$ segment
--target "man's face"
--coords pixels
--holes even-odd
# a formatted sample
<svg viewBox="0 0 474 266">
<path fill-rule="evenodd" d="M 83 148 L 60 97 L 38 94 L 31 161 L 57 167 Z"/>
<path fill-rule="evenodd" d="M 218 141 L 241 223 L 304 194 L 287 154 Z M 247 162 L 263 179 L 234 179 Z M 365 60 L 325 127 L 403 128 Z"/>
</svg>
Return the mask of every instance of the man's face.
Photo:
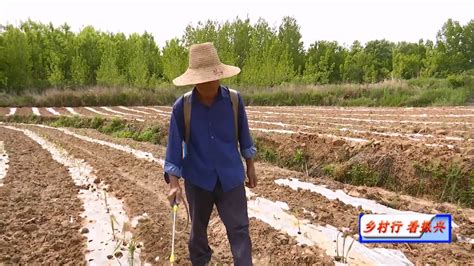
<svg viewBox="0 0 474 266">
<path fill-rule="evenodd" d="M 199 88 L 207 89 L 205 88 L 215 88 L 219 86 L 220 84 L 220 80 L 216 80 L 207 82 L 203 83 L 197 84 L 195 85 Z"/>
</svg>

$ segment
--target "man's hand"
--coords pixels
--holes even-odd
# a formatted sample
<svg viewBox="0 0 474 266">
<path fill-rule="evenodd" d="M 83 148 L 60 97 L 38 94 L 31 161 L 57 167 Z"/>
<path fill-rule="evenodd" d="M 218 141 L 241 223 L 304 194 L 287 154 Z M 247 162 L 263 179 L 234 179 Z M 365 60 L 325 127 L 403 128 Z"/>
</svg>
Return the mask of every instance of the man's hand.
<svg viewBox="0 0 474 266">
<path fill-rule="evenodd" d="M 253 161 L 252 159 L 248 159 L 247 161 L 246 159 L 247 167 L 247 174 L 248 182 L 246 182 L 246 186 L 250 188 L 255 188 L 257 185 L 257 178 Z"/>
<path fill-rule="evenodd" d="M 182 190 L 180 186 L 179 181 L 177 177 L 171 175 L 170 178 L 170 188 L 168 198 L 170 205 L 173 205 L 174 203 L 179 204 L 181 203 L 183 199 L 182 194 Z"/>
</svg>

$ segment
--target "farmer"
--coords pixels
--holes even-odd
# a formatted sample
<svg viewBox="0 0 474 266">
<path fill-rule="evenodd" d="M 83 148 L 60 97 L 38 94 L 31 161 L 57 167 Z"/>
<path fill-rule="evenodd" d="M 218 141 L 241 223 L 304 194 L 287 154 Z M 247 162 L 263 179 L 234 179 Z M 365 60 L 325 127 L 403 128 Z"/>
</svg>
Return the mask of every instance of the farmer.
<svg viewBox="0 0 474 266">
<path fill-rule="evenodd" d="M 214 203 L 225 226 L 235 265 L 252 265 L 250 236 L 245 187 L 244 188 L 245 172 L 240 154 L 245 158 L 246 164 L 247 187 L 254 188 L 257 182 L 253 159 L 256 149 L 251 138 L 243 101 L 238 93 L 221 85 L 219 80 L 237 75 L 241 71 L 238 67 L 222 64 L 212 43 L 203 43 L 190 46 L 189 52 L 189 66 L 185 73 L 172 81 L 177 86 L 194 85 L 194 89 L 178 99 L 173 106 L 170 123 L 165 164 L 165 179 L 170 185 L 169 197 L 170 203 L 183 201 L 179 178 L 183 176 L 185 190 L 191 217 L 191 231 L 188 247 L 192 265 L 205 265 L 211 260 L 212 251 L 208 244 L 207 228 Z"/>
</svg>

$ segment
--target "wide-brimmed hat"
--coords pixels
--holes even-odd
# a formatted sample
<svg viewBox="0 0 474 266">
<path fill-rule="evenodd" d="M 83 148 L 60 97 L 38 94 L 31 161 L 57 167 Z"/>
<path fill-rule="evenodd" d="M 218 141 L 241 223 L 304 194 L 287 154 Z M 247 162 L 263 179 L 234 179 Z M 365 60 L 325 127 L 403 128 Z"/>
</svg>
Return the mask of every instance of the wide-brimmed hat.
<svg viewBox="0 0 474 266">
<path fill-rule="evenodd" d="M 177 86 L 193 85 L 235 76 L 241 71 L 239 67 L 224 64 L 220 62 L 216 49 L 212 43 L 208 42 L 206 43 L 191 45 L 189 49 L 189 63 L 188 68 L 185 73 L 173 80 L 173 83 Z"/>
</svg>

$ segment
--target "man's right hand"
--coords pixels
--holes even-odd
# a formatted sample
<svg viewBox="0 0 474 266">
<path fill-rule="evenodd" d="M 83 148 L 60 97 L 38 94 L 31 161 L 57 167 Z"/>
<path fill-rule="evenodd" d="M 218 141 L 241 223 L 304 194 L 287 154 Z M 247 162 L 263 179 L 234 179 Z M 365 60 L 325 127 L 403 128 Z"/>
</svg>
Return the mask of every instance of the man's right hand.
<svg viewBox="0 0 474 266">
<path fill-rule="evenodd" d="M 182 190 L 180 186 L 179 181 L 177 177 L 171 175 L 170 178 L 170 188 L 168 198 L 170 205 L 176 204 L 180 204 L 181 203 L 183 199 L 182 194 Z"/>
</svg>

